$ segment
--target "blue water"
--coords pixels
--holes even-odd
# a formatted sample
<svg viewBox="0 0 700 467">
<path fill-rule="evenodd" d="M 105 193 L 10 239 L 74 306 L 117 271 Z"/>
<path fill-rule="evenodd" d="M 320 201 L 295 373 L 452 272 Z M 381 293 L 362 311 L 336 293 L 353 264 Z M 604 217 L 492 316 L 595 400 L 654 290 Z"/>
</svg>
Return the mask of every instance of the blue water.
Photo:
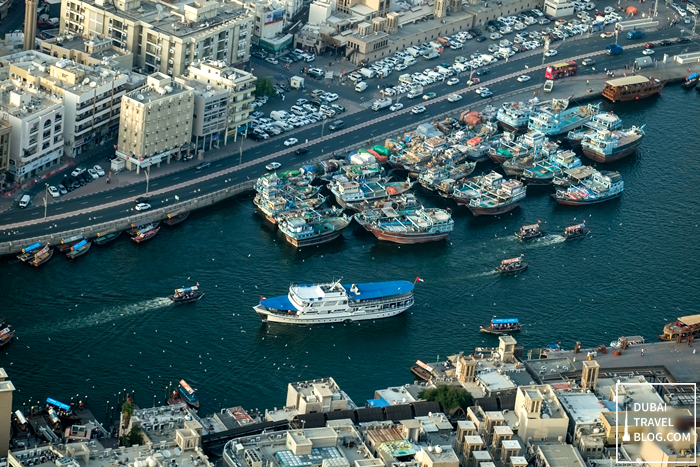
<svg viewBox="0 0 700 467">
<path fill-rule="evenodd" d="M 186 222 L 174 228 L 164 227 L 154 241 L 138 246 L 124 237 L 73 262 L 59 256 L 38 270 L 12 260 L 0 264 L 0 274 L 6 289 L 2 308 L 20 338 L 0 354 L 0 361 L 17 388 L 15 404 L 52 397 L 65 402 L 86 396 L 98 416 L 103 416 L 107 399 L 114 405 L 117 391 L 135 391 L 136 402 L 144 407 L 164 400 L 167 385 L 184 378 L 198 390 L 204 412 L 238 404 L 247 408 L 283 406 L 288 382 L 332 375 L 358 404 L 372 397 L 374 389 L 413 381 L 408 369 L 418 358 L 428 362 L 451 353 L 497 343 L 497 339 L 477 332 L 493 316 L 519 318 L 526 327 L 516 339 L 528 349 L 559 341 L 568 349 L 578 340 L 584 347 L 607 343 L 621 335 L 641 334 L 653 340 L 667 321 L 697 312 L 698 268 L 698 162 L 700 102 L 696 92 L 667 88 L 661 98 L 614 106 L 626 126 L 646 124 L 647 137 L 636 155 L 606 167 L 620 171 L 627 187 L 621 199 L 590 207 L 557 206 L 543 188 L 531 187 L 521 208 L 499 218 L 473 217 L 466 208 L 419 190 L 425 204 L 452 209 L 456 228 L 444 243 L 410 246 L 381 243 L 354 223 L 333 244 L 297 250 L 257 213 L 250 199 L 242 198 L 191 215 Z M 342 276 L 345 283 L 424 278 L 415 287 L 416 304 L 401 317 L 350 325 L 295 327 L 262 324 L 252 308 L 260 298 L 286 294 L 290 281 L 325 281 Z M 165 298 L 173 289 L 199 282 L 207 297 L 194 304 L 174 306 Z M 521 254 L 531 263 L 528 272 L 504 278 L 491 271 L 501 260 Z M 512 235 L 520 226 L 540 220 L 546 236 L 523 244 Z M 558 235 L 564 228 L 585 219 L 592 232 L 584 240 L 565 242 Z"/>
</svg>

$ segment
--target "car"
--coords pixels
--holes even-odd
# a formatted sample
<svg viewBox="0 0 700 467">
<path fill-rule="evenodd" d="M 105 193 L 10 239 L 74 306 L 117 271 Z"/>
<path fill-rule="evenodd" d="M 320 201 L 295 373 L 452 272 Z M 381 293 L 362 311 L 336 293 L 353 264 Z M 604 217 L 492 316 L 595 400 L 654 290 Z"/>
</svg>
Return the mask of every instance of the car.
<svg viewBox="0 0 700 467">
<path fill-rule="evenodd" d="M 151 205 L 147 203 L 140 203 L 136 205 L 135 208 L 138 211 L 143 211 L 147 210 L 151 208 Z"/>
<path fill-rule="evenodd" d="M 591 58 L 586 58 L 581 62 L 583 66 L 590 66 L 595 64 L 595 60 Z"/>
<path fill-rule="evenodd" d="M 646 44 L 645 43 L 645 48 L 649 49 L 654 48 L 656 44 L 655 44 L 651 42 L 650 42 Z"/>
<path fill-rule="evenodd" d="M 298 139 L 294 138 L 290 138 L 283 142 L 285 146 L 290 146 L 294 145 L 298 143 Z"/>
<path fill-rule="evenodd" d="M 455 50 L 460 50 L 463 48 L 463 44 L 459 42 L 455 42 L 450 45 L 450 49 Z"/>
<path fill-rule="evenodd" d="M 476 75 L 481 76 L 485 75 L 489 73 L 489 69 L 487 68 L 481 68 L 483 69 L 479 69 L 476 73 Z"/>
<path fill-rule="evenodd" d="M 95 180 L 99 178 L 99 176 L 95 170 L 93 169 L 88 169 L 87 171 L 88 177 L 93 178 L 91 179 Z"/>
<path fill-rule="evenodd" d="M 106 174 L 103 168 L 98 165 L 93 166 L 93 170 L 97 173 L 99 177 L 105 176 Z"/>
<path fill-rule="evenodd" d="M 437 93 L 431 92 L 424 95 L 423 96 L 423 100 L 430 100 L 435 98 Z"/>
<path fill-rule="evenodd" d="M 526 75 L 522 75 L 517 78 L 517 81 L 521 82 L 521 83 L 529 81 L 531 78 L 530 76 Z"/>
<path fill-rule="evenodd" d="M 267 54 L 263 52 L 257 51 L 251 53 L 251 56 L 261 59 L 265 59 L 267 56 Z"/>
<path fill-rule="evenodd" d="M 285 63 L 289 63 L 288 64 L 294 63 L 294 62 L 291 58 L 285 57 L 281 57 L 279 60 Z"/>
<path fill-rule="evenodd" d="M 326 101 L 331 102 L 332 102 L 338 99 L 339 97 L 337 94 L 333 93 L 327 93 L 323 96 Z"/>
<path fill-rule="evenodd" d="M 487 90 L 480 92 L 480 96 L 483 98 L 487 98 L 492 96 L 493 94 L 491 91 Z"/>
<path fill-rule="evenodd" d="M 61 195 L 66 195 L 68 192 L 69 191 L 66 186 L 62 183 L 61 183 L 57 185 L 57 187 Z"/>
<path fill-rule="evenodd" d="M 339 104 L 333 104 L 332 103 L 331 108 L 337 111 L 338 112 L 343 112 L 346 110 L 345 107 Z"/>
<path fill-rule="evenodd" d="M 644 49 L 642 52 L 642 54 L 646 56 L 652 55 L 656 52 L 652 49 Z"/>
<path fill-rule="evenodd" d="M 553 49 L 551 49 L 544 53 L 544 56 L 548 57 L 552 57 L 557 55 L 557 50 Z"/>
<path fill-rule="evenodd" d="M 677 40 L 676 42 L 680 44 L 687 43 L 691 42 L 690 39 L 683 37 L 682 37 L 678 39 Z"/>
<path fill-rule="evenodd" d="M 669 46 L 673 44 L 674 43 L 670 40 L 661 40 L 658 44 L 662 46 Z"/>
<path fill-rule="evenodd" d="M 492 40 L 498 40 L 502 38 L 503 37 L 502 34 L 501 34 L 494 32 L 488 37 Z"/>
<path fill-rule="evenodd" d="M 317 98 L 325 94 L 325 91 L 316 89 L 318 90 L 311 91 L 311 95 L 313 98 Z"/>
<path fill-rule="evenodd" d="M 475 77 L 466 82 L 468 86 L 471 86 L 480 83 L 480 79 Z"/>
<path fill-rule="evenodd" d="M 310 151 L 306 148 L 299 148 L 294 151 L 294 153 L 297 155 L 302 155 L 307 153 Z"/>
<path fill-rule="evenodd" d="M 265 133 L 249 133 L 248 138 L 249 138 L 255 141 L 263 141 L 269 138 L 269 135 Z"/>
<path fill-rule="evenodd" d="M 211 163 L 209 162 L 202 162 L 196 166 L 195 167 L 196 170 L 201 170 L 207 168 L 211 166 Z"/>
<path fill-rule="evenodd" d="M 390 107 L 390 111 L 396 111 L 401 110 L 404 106 L 404 105 L 400 103 L 396 103 Z"/>
<path fill-rule="evenodd" d="M 269 57 L 265 59 L 265 61 L 271 64 L 275 65 L 279 64 L 279 61 L 276 59 L 272 57 Z"/>
<path fill-rule="evenodd" d="M 54 186 L 49 186 L 48 189 L 49 194 L 54 198 L 58 198 L 60 197 L 60 193 L 58 189 Z"/>
<path fill-rule="evenodd" d="M 452 78 L 448 80 L 447 80 L 446 84 L 451 86 L 454 85 L 459 84 L 460 80 L 457 78 Z"/>
<path fill-rule="evenodd" d="M 265 166 L 265 168 L 269 171 L 275 170 L 281 167 L 281 163 L 277 162 L 271 162 L 271 163 Z"/>
<path fill-rule="evenodd" d="M 613 32 L 607 31 L 608 32 L 601 33 L 600 36 L 602 38 L 609 38 L 613 36 L 614 36 L 614 34 Z"/>
<path fill-rule="evenodd" d="M 461 100 L 462 98 L 463 97 L 459 94 L 450 94 L 447 99 L 450 102 L 457 102 Z"/>
<path fill-rule="evenodd" d="M 72 171 L 71 174 L 72 177 L 77 177 L 86 171 L 87 170 L 83 167 L 78 167 Z"/>
<path fill-rule="evenodd" d="M 422 106 L 416 106 L 412 108 L 412 113 L 417 114 L 419 114 L 425 112 L 426 108 Z"/>
<path fill-rule="evenodd" d="M 478 42 L 483 42 L 485 39 L 481 36 L 480 36 L 475 39 L 477 43 Z"/>
<path fill-rule="evenodd" d="M 84 172 L 82 173 L 76 177 L 79 182 L 81 186 L 83 186 L 89 183 L 93 180 L 91 176 L 86 173 L 88 172 Z"/>
<path fill-rule="evenodd" d="M 68 180 L 68 182 L 72 188 L 74 190 L 80 188 L 81 184 L 75 177 L 70 177 Z"/>
</svg>

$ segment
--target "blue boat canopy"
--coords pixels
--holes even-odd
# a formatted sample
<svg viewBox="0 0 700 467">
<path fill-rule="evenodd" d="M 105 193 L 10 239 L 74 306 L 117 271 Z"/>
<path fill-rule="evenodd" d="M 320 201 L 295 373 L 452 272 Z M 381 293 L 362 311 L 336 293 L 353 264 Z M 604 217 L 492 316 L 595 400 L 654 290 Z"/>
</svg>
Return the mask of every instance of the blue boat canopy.
<svg viewBox="0 0 700 467">
<path fill-rule="evenodd" d="M 516 324 L 520 321 L 516 318 L 512 318 L 514 319 L 493 319 L 492 322 L 494 324 Z"/>
<path fill-rule="evenodd" d="M 694 73 L 690 75 L 686 78 L 689 82 L 690 81 L 697 78 L 699 76 L 698 73 Z"/>
<path fill-rule="evenodd" d="M 76 250 L 86 245 L 87 243 L 87 241 L 86 240 L 82 240 L 82 241 L 73 246 L 73 250 Z"/>
<path fill-rule="evenodd" d="M 25 248 L 22 251 L 26 253 L 35 249 L 41 247 L 41 243 L 38 242 Z"/>
<path fill-rule="evenodd" d="M 65 404 L 55 400 L 51 398 L 47 398 L 46 402 L 49 404 L 62 409 L 67 410 L 71 410 L 71 407 Z"/>
</svg>

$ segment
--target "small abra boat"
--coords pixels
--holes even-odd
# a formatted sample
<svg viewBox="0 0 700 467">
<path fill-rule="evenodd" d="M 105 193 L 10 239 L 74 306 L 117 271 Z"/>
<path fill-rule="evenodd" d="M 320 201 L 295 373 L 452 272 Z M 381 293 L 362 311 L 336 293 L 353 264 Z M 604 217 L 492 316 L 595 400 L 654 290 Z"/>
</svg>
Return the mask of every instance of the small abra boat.
<svg viewBox="0 0 700 467">
<path fill-rule="evenodd" d="M 196 286 L 181 288 L 175 290 L 173 295 L 168 297 L 175 303 L 184 303 L 196 301 L 202 298 L 205 294 L 205 290 L 200 290 L 197 283 Z"/>
<path fill-rule="evenodd" d="M 152 229 L 142 232 L 138 235 L 134 237 L 132 237 L 132 240 L 137 243 L 143 243 L 151 239 L 159 232 L 160 228 L 159 226 L 158 228 Z"/>
<path fill-rule="evenodd" d="M 430 381 L 433 377 L 433 368 L 419 360 L 418 360 L 415 365 L 410 368 L 410 371 L 415 375 L 421 379 L 425 381 Z"/>
<path fill-rule="evenodd" d="M 529 267 L 529 263 L 522 261 L 522 254 L 520 257 L 504 260 L 501 263 L 495 270 L 501 274 L 509 274 L 524 271 Z"/>
<path fill-rule="evenodd" d="M 517 318 L 497 319 L 494 317 L 492 320 L 490 325 L 486 326 L 480 326 L 480 331 L 485 333 L 496 334 L 507 334 L 515 332 L 521 332 L 522 327 Z"/>
<path fill-rule="evenodd" d="M 73 246 L 80 242 L 84 240 L 83 234 L 79 234 L 74 236 L 61 240 L 61 244 L 56 247 L 60 252 L 66 252 L 70 251 Z"/>
<path fill-rule="evenodd" d="M 31 245 L 23 249 L 21 254 L 16 257 L 21 261 L 25 262 L 29 261 L 34 258 L 36 253 L 41 249 L 41 242 L 36 243 Z"/>
<path fill-rule="evenodd" d="M 173 226 L 178 224 L 184 221 L 189 217 L 190 211 L 181 210 L 174 213 L 168 214 L 168 218 L 163 221 L 169 226 Z"/>
<path fill-rule="evenodd" d="M 184 380 L 180 380 L 179 392 L 184 402 L 185 402 L 190 406 L 198 410 L 200 404 L 198 398 L 196 397 L 195 390 Z"/>
<path fill-rule="evenodd" d="M 566 228 L 562 235 L 566 239 L 572 239 L 584 237 L 589 233 L 590 229 L 585 226 L 585 222 L 577 225 L 571 226 Z"/>
<path fill-rule="evenodd" d="M 9 326 L 8 326 L 0 330 L 0 348 L 4 347 L 12 342 L 15 332 L 14 330 L 11 330 Z"/>
<path fill-rule="evenodd" d="M 518 238 L 522 240 L 526 240 L 539 237 L 544 233 L 540 229 L 539 224 L 530 225 L 522 226 L 519 231 L 515 234 Z"/>
<path fill-rule="evenodd" d="M 38 267 L 44 264 L 49 261 L 52 257 L 54 252 L 54 248 L 50 248 L 48 242 L 45 247 L 34 255 L 34 259 L 30 260 L 28 263 L 36 267 Z"/>
<path fill-rule="evenodd" d="M 68 259 L 74 259 L 84 255 L 88 252 L 92 244 L 93 243 L 83 240 L 82 241 L 73 246 L 67 254 Z"/>
<path fill-rule="evenodd" d="M 694 73 L 686 77 L 686 80 L 680 85 L 685 89 L 690 89 L 694 88 L 697 84 L 700 76 L 698 73 Z"/>
<path fill-rule="evenodd" d="M 93 239 L 93 243 L 98 246 L 102 246 L 115 240 L 120 236 L 123 231 L 114 229 L 112 229 L 107 231 L 98 233 L 96 238 Z"/>
</svg>

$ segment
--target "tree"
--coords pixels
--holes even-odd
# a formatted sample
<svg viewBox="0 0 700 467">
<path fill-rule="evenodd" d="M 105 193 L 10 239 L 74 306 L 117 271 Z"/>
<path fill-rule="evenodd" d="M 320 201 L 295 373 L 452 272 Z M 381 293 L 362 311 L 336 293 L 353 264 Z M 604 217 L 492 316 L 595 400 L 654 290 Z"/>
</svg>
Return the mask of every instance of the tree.
<svg viewBox="0 0 700 467">
<path fill-rule="evenodd" d="M 452 411 L 458 408 L 466 409 L 473 405 L 473 399 L 471 394 L 461 387 L 445 385 L 440 385 L 435 388 L 431 388 L 423 391 L 418 396 L 428 401 L 438 401 L 446 411 Z"/>
<path fill-rule="evenodd" d="M 269 97 L 273 97 L 276 93 L 276 91 L 269 77 L 264 77 L 257 79 L 256 84 L 256 88 L 255 93 L 256 97 L 261 97 L 265 95 Z"/>
<path fill-rule="evenodd" d="M 133 414 L 135 409 L 135 405 L 131 399 L 129 398 L 122 406 L 121 412 L 123 416 L 123 426 L 128 427 L 130 419 Z"/>
<path fill-rule="evenodd" d="M 134 425 L 127 434 L 120 437 L 120 441 L 122 446 L 129 447 L 135 445 L 140 445 L 142 440 L 142 433 L 140 427 Z"/>
</svg>

